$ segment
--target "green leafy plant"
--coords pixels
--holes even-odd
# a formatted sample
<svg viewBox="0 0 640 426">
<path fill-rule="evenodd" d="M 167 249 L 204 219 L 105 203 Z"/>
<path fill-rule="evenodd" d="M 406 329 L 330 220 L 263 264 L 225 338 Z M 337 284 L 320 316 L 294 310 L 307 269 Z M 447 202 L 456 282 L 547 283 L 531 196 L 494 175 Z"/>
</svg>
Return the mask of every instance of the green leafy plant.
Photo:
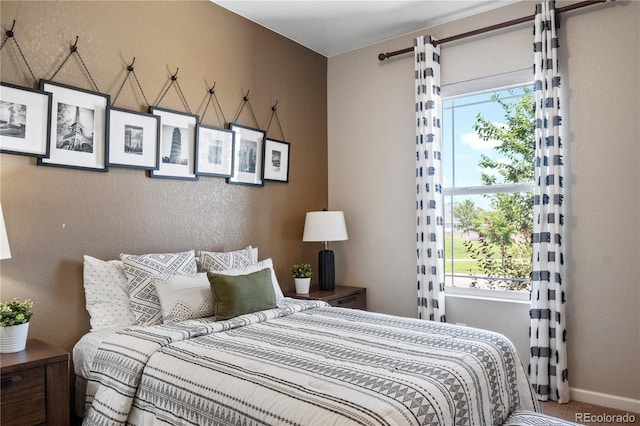
<svg viewBox="0 0 640 426">
<path fill-rule="evenodd" d="M 15 297 L 10 303 L 0 303 L 0 327 L 24 324 L 25 323 L 29 322 L 32 315 L 32 310 L 33 302 L 28 299 L 22 301 Z"/>
<path fill-rule="evenodd" d="M 310 264 L 302 263 L 298 264 L 294 264 L 291 268 L 291 275 L 295 278 L 311 278 L 313 274 Z"/>
</svg>

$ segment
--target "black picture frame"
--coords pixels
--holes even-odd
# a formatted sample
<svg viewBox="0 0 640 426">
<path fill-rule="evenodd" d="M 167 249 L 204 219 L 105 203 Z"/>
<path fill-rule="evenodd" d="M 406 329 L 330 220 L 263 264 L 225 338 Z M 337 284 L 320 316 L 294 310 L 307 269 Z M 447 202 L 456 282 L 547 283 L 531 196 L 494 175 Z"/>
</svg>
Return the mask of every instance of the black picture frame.
<svg viewBox="0 0 640 426">
<path fill-rule="evenodd" d="M 264 140 L 266 136 L 266 132 L 262 130 L 241 125 L 234 123 L 230 123 L 229 127 L 235 134 L 233 173 L 227 180 L 227 183 L 240 185 L 263 186 L 264 184 L 262 176 Z"/>
<path fill-rule="evenodd" d="M 4 82 L 0 82 L 0 152 L 5 153 L 37 157 L 45 157 L 49 156 L 50 124 L 49 116 L 51 109 L 52 95 L 47 92 L 30 88 L 19 86 Z"/>
<path fill-rule="evenodd" d="M 155 178 L 187 180 L 199 180 L 196 173 L 197 131 L 198 115 L 151 106 L 149 112 L 160 117 L 160 146 L 158 152 L 158 170 L 149 170 L 149 176 Z M 182 148 L 186 141 L 187 148 L 186 156 Z"/>
<path fill-rule="evenodd" d="M 160 128 L 160 117 L 154 114 L 111 107 L 110 112 L 110 117 L 108 165 L 112 166 L 153 170 L 157 170 L 159 166 Z"/>
<path fill-rule="evenodd" d="M 229 129 L 224 129 L 212 126 L 198 124 L 197 128 L 198 136 L 198 150 L 196 174 L 201 176 L 222 177 L 231 177 L 233 172 L 235 139 L 235 132 Z"/>
<path fill-rule="evenodd" d="M 41 90 L 52 94 L 51 110 L 49 114 L 50 123 L 49 156 L 38 158 L 38 165 L 81 169 L 83 170 L 104 172 L 108 171 L 108 143 L 110 95 L 83 89 L 47 80 L 40 80 L 39 85 Z"/>
<path fill-rule="evenodd" d="M 263 166 L 263 177 L 264 181 L 281 182 L 289 183 L 290 148 L 290 143 L 283 141 L 267 138 L 265 140 Z"/>
</svg>

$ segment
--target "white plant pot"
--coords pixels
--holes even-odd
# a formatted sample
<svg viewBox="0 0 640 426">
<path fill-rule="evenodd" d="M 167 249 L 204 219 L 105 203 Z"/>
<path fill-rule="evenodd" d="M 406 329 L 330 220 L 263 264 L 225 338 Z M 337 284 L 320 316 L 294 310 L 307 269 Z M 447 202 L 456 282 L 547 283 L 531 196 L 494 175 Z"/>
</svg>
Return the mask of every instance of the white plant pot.
<svg viewBox="0 0 640 426">
<path fill-rule="evenodd" d="M 299 294 L 307 294 L 309 293 L 311 278 L 294 278 L 295 284 L 296 293 Z"/>
<path fill-rule="evenodd" d="M 29 322 L 17 325 L 0 327 L 0 353 L 12 353 L 21 351 L 25 349 L 29 326 Z"/>
</svg>

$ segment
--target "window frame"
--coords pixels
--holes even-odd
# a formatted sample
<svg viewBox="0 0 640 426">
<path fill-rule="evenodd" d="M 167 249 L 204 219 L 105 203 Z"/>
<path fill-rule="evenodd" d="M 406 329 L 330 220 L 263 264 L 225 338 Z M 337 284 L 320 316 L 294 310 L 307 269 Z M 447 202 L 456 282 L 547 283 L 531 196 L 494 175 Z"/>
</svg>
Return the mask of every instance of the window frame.
<svg viewBox="0 0 640 426">
<path fill-rule="evenodd" d="M 471 80 L 448 84 L 442 86 L 442 99 L 443 103 L 447 100 L 471 96 L 491 92 L 496 92 L 529 85 L 533 87 L 534 81 L 531 69 L 523 69 Z M 458 196 L 524 192 L 533 192 L 535 187 L 535 181 L 522 183 L 454 187 L 447 187 L 443 185 L 442 192 L 445 200 Z M 445 290 L 448 294 L 465 297 L 471 297 L 516 300 L 529 300 L 529 291 L 498 290 L 466 287 L 456 287 L 447 285 Z M 446 230 L 442 230 L 444 239 L 448 237 Z M 453 272 L 445 275 L 454 277 L 457 275 Z M 445 263 L 447 260 L 447 253 L 445 253 Z M 453 165 L 455 171 L 455 161 Z"/>
</svg>

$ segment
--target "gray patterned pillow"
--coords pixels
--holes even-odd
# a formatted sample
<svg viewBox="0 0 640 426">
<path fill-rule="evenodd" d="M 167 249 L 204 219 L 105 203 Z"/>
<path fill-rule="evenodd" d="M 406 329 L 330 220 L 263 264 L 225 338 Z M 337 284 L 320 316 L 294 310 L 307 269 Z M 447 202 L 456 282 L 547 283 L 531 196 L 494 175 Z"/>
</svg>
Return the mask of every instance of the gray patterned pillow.
<svg viewBox="0 0 640 426">
<path fill-rule="evenodd" d="M 168 323 L 180 321 L 210 317 L 214 315 L 214 303 L 209 281 L 207 277 L 206 273 L 200 273 L 195 276 L 177 275 L 153 277 L 152 279 L 159 297 L 162 312 L 163 322 Z"/>
<path fill-rule="evenodd" d="M 128 281 L 129 294 L 133 313 L 139 325 L 150 325 L 162 323 L 162 314 L 161 307 L 157 292 L 151 277 L 162 275 L 195 275 L 197 271 L 194 250 L 188 252 L 157 254 L 134 255 L 126 254 L 120 255 Z"/>
<path fill-rule="evenodd" d="M 258 258 L 258 249 L 249 246 L 244 249 L 234 251 L 222 252 L 218 252 L 200 251 L 199 261 L 202 270 L 213 272 L 222 271 L 230 269 L 238 269 L 256 263 Z"/>
</svg>

